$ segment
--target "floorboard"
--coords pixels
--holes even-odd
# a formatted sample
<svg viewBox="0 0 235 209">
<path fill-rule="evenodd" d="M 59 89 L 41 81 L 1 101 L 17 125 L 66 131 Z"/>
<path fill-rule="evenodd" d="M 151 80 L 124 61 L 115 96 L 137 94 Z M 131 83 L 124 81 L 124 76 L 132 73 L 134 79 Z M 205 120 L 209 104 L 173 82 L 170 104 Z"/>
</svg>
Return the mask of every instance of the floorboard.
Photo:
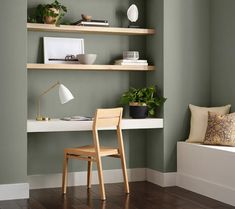
<svg viewBox="0 0 235 209">
<path fill-rule="evenodd" d="M 212 199 L 186 190 L 178 187 L 171 187 L 163 188 L 148 182 L 132 182 L 130 185 L 130 194 L 126 195 L 124 192 L 123 184 L 107 184 L 105 185 L 107 200 L 103 201 L 100 200 L 98 184 L 91 187 L 93 189 L 87 190 L 85 186 L 77 187 L 69 187 L 66 195 L 61 195 L 61 188 L 44 189 L 30 190 L 30 198 L 27 200 L 22 200 L 0 201 L 0 209 L 235 209 L 234 207 Z"/>
</svg>

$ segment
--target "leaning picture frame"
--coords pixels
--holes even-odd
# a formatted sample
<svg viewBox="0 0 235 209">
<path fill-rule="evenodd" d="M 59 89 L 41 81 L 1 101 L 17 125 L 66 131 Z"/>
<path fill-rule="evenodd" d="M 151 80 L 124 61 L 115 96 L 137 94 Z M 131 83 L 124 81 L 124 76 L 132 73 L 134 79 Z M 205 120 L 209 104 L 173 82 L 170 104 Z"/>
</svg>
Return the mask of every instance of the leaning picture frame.
<svg viewBox="0 0 235 209">
<path fill-rule="evenodd" d="M 44 63 L 47 64 L 77 64 L 79 63 L 76 56 L 79 54 L 84 54 L 84 39 L 72 38 L 68 38 L 48 37 L 43 37 L 44 57 Z"/>
</svg>

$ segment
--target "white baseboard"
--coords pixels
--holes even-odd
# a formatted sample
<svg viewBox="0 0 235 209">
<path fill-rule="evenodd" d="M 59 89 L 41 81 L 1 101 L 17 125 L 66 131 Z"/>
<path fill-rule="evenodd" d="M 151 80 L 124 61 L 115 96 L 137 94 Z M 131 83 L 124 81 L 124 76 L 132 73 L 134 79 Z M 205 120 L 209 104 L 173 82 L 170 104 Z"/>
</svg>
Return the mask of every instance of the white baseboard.
<svg viewBox="0 0 235 209">
<path fill-rule="evenodd" d="M 164 187 L 175 186 L 176 184 L 176 174 L 175 172 L 163 173 L 155 170 L 149 169 L 147 167 L 146 171 L 147 177 L 147 181 L 148 181 L 152 183 L 156 184 L 162 187 Z"/>
<path fill-rule="evenodd" d="M 222 185 L 214 183 L 204 179 L 193 176 L 177 173 L 176 184 L 178 186 L 186 189 L 200 194 L 217 200 L 231 205 L 235 206 L 235 189 Z"/>
<path fill-rule="evenodd" d="M 28 182 L 30 186 L 30 189 L 51 188 L 61 187 L 62 178 L 62 174 L 52 174 L 48 175 L 34 175 L 28 176 Z M 68 186 L 75 186 L 86 185 L 87 179 L 87 172 L 85 171 L 83 172 L 72 172 L 68 174 Z M 107 183 L 116 183 L 123 182 L 122 170 L 120 169 L 117 169 L 113 170 L 104 170 L 103 172 L 104 178 L 104 182 Z M 146 169 L 144 168 L 136 168 L 132 169 L 128 169 L 128 174 L 129 180 L 130 182 L 137 181 L 145 181 L 146 179 Z M 93 171 L 92 174 L 92 184 L 98 184 L 98 176 L 97 171 Z"/>
<path fill-rule="evenodd" d="M 29 198 L 29 189 L 52 188 L 61 187 L 62 178 L 62 174 L 50 174 L 48 175 L 34 175 L 28 176 L 28 183 L 10 184 L 6 184 L 0 185 L 0 200 L 25 199 Z M 146 181 L 146 180 L 163 187 L 167 186 L 171 186 L 175 185 L 175 173 L 162 173 L 154 170 L 143 168 L 135 168 L 133 169 L 128 169 L 128 176 L 130 182 L 142 181 Z M 104 183 L 116 183 L 123 182 L 122 171 L 121 169 L 116 169 L 114 170 L 106 170 L 103 172 L 104 178 Z M 86 185 L 86 176 L 87 172 L 73 172 L 69 173 L 68 184 L 70 186 L 75 186 Z M 98 184 L 98 176 L 97 171 L 93 171 L 92 180 L 92 184 Z"/>
<path fill-rule="evenodd" d="M 163 187 L 174 186 L 176 185 L 176 173 L 172 172 L 173 173 L 164 173 L 150 169 L 142 168 L 136 168 L 132 169 L 128 169 L 129 182 L 144 181 L 148 181 Z M 34 175 L 28 176 L 28 182 L 30 186 L 30 189 L 51 188 L 61 187 L 62 178 L 62 174 L 51 174 L 47 175 Z M 86 185 L 87 180 L 87 172 L 86 171 L 82 172 L 72 172 L 68 174 L 68 186 L 77 186 Z M 103 170 L 104 180 L 105 183 L 118 183 L 123 182 L 122 171 L 121 169 L 117 169 L 113 170 Z M 98 176 L 97 171 L 93 171 L 92 180 L 92 184 L 98 184 Z"/>
<path fill-rule="evenodd" d="M 16 184 L 4 184 L 0 185 L 0 200 L 6 200 L 21 199 L 25 199 L 29 198 L 29 184 L 27 183 L 20 183 Z"/>
</svg>

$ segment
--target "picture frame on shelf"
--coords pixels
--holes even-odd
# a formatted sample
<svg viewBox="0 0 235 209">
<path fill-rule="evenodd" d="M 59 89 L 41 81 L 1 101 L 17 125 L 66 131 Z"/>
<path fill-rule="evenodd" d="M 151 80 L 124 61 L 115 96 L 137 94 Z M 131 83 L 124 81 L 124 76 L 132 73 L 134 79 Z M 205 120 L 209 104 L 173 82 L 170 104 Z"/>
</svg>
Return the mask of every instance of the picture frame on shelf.
<svg viewBox="0 0 235 209">
<path fill-rule="evenodd" d="M 76 56 L 79 54 L 84 54 L 84 39 L 72 38 L 68 38 L 48 37 L 43 37 L 44 55 L 44 64 L 79 64 L 79 63 Z"/>
</svg>

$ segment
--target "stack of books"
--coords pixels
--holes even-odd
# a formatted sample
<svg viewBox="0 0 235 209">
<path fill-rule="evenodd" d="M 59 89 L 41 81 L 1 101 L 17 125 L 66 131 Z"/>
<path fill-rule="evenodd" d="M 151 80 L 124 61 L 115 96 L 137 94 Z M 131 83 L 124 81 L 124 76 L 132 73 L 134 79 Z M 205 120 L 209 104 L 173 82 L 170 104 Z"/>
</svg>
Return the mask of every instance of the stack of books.
<svg viewBox="0 0 235 209">
<path fill-rule="evenodd" d="M 115 61 L 115 65 L 138 65 L 147 66 L 148 64 L 147 60 L 138 60 L 124 59 L 120 59 L 122 60 L 117 60 Z"/>
<path fill-rule="evenodd" d="M 109 27 L 109 22 L 106 20 L 92 20 L 88 21 L 84 20 L 80 20 L 76 22 L 71 25 L 86 26 L 98 26 L 105 27 Z"/>
</svg>

